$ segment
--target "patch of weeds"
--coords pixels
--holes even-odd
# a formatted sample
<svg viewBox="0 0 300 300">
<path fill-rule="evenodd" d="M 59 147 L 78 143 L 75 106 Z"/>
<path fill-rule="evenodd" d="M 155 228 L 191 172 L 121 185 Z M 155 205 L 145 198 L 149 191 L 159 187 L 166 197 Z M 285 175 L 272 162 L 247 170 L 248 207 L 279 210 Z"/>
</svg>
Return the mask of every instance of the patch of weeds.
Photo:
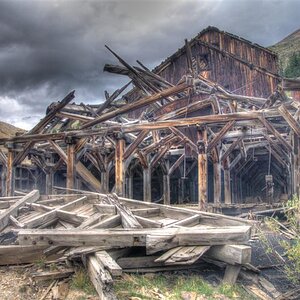
<svg viewBox="0 0 300 300">
<path fill-rule="evenodd" d="M 76 270 L 73 276 L 70 284 L 71 288 L 84 291 L 85 293 L 95 295 L 96 293 L 96 292 L 92 283 L 91 282 L 89 277 L 85 270 L 81 269 L 77 269 L 79 270 Z"/>
<path fill-rule="evenodd" d="M 255 298 L 250 295 L 240 286 L 236 284 L 235 285 L 223 284 L 218 287 L 218 292 L 223 295 L 231 299 L 241 299 L 254 300 Z"/>
<path fill-rule="evenodd" d="M 234 286 L 228 285 L 222 285 L 217 288 L 214 287 L 199 276 L 198 275 L 184 276 L 177 277 L 176 275 L 172 276 L 156 275 L 151 276 L 145 275 L 124 275 L 122 279 L 115 282 L 114 289 L 119 299 L 131 299 L 132 297 L 136 297 L 145 300 L 163 299 L 174 300 L 182 300 L 182 293 L 194 293 L 208 298 L 206 299 L 220 299 L 220 294 L 230 299 L 236 299 L 255 300 L 241 287 L 235 284 Z"/>
<path fill-rule="evenodd" d="M 208 283 L 204 281 L 201 277 L 197 276 L 190 276 L 186 278 L 185 277 L 179 278 L 177 280 L 173 289 L 174 295 L 176 298 L 174 299 L 181 299 L 181 293 L 182 291 L 189 292 L 195 292 L 200 295 L 208 296 L 212 296 L 215 292 L 213 286 Z"/>
<path fill-rule="evenodd" d="M 58 269 L 57 264 L 53 263 L 52 262 L 49 266 L 50 271 L 55 272 L 53 271 L 58 271 Z"/>
<path fill-rule="evenodd" d="M 36 260 L 34 264 L 35 264 L 37 268 L 41 269 L 45 269 L 46 265 L 46 257 L 42 257 L 40 258 L 37 260 Z"/>
</svg>

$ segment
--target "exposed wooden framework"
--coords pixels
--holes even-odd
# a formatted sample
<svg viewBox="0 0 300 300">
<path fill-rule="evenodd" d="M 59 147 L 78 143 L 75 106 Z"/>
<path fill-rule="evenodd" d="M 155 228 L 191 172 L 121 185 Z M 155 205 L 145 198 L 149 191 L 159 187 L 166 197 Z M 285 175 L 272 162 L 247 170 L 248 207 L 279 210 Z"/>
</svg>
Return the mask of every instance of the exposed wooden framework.
<svg viewBox="0 0 300 300">
<path fill-rule="evenodd" d="M 275 65 L 276 57 L 268 50 L 213 28 L 204 31 L 155 69 L 151 71 L 138 61 L 139 66 L 132 66 L 109 48 L 121 65 L 106 65 L 103 70 L 129 77 L 129 83 L 109 95 L 105 92 L 105 102 L 99 105 L 77 105 L 70 102 L 75 97 L 74 90 L 61 101 L 50 105 L 44 118 L 31 130 L 25 134 L 6 139 L 0 139 L 0 144 L 7 147 L 7 152 L 0 151 L 0 163 L 6 171 L 6 178 L 2 178 L 2 195 L 13 196 L 15 183 L 20 176 L 15 176 L 15 171 L 27 158 L 38 171 L 29 175 L 36 184 L 38 175 L 41 190 L 50 192 L 56 183 L 71 189 L 80 187 L 99 192 L 115 192 L 120 196 L 143 198 L 146 202 L 157 201 L 167 204 L 172 203 L 197 202 L 201 210 L 207 209 L 209 202 L 218 207 L 224 204 L 244 203 L 249 197 L 267 199 L 264 176 L 272 174 L 274 181 L 273 201 L 299 191 L 299 152 L 297 148 L 300 134 L 299 115 L 299 104 L 288 98 L 283 91 L 290 89 L 296 90 L 299 82 L 283 80 L 283 88 Z M 236 81 L 250 82 L 256 76 L 259 80 L 247 90 L 241 89 L 240 93 L 227 90 L 236 87 Z M 239 43 L 247 55 L 242 58 L 234 43 Z M 222 74 L 230 66 L 234 71 L 232 77 Z M 241 70 L 246 70 L 244 77 L 237 77 Z M 125 94 L 131 83 L 135 87 Z M 262 176 L 254 176 L 258 171 Z"/>
</svg>

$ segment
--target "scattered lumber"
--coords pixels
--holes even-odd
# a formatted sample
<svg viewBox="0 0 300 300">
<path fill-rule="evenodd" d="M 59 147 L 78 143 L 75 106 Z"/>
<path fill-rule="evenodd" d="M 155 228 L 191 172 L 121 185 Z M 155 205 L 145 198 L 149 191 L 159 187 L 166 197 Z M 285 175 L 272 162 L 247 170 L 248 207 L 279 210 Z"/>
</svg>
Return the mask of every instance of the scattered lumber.
<svg viewBox="0 0 300 300">
<path fill-rule="evenodd" d="M 33 273 L 32 277 L 37 281 L 52 280 L 59 280 L 69 277 L 74 271 L 72 262 L 81 259 L 88 271 L 90 277 L 101 299 L 116 299 L 113 290 L 114 278 L 120 277 L 126 271 L 152 272 L 176 270 L 198 267 L 210 260 L 218 261 L 222 266 L 228 265 L 224 280 L 234 283 L 242 266 L 250 262 L 251 247 L 244 245 L 251 237 L 251 222 L 247 220 L 164 205 L 133 200 L 120 197 L 115 194 L 83 193 L 70 195 L 40 196 L 36 190 L 20 198 L 2 213 L 8 221 L 2 230 L 6 235 L 10 233 L 17 236 L 17 244 L 0 245 L 0 265 L 24 263 L 33 263 L 38 259 L 45 259 L 45 263 L 51 261 L 58 262 L 69 261 L 69 267 Z M 59 294 L 59 282 L 51 287 L 53 295 Z M 232 273 L 235 269 L 234 275 L 227 275 Z"/>
<path fill-rule="evenodd" d="M 18 209 L 26 203 L 32 203 L 38 200 L 40 196 L 39 191 L 37 190 L 33 190 L 33 191 L 29 193 L 20 199 L 14 204 L 10 207 L 4 212 L 0 214 L 0 231 L 6 227 L 9 223 L 10 219 L 10 216 L 15 217 L 16 217 L 18 213 Z"/>
</svg>

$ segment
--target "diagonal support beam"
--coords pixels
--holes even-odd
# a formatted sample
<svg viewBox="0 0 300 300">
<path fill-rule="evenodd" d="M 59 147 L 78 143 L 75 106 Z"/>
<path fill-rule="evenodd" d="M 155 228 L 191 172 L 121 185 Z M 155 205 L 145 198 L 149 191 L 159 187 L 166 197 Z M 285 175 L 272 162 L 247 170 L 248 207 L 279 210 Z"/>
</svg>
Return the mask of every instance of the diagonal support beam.
<svg viewBox="0 0 300 300">
<path fill-rule="evenodd" d="M 213 148 L 217 146 L 217 145 L 228 131 L 234 126 L 235 122 L 234 120 L 229 122 L 215 135 L 215 136 L 212 140 L 208 145 L 207 147 L 207 151 L 210 152 Z"/>
<path fill-rule="evenodd" d="M 281 135 L 266 118 L 262 117 L 259 117 L 259 119 L 261 122 L 269 132 L 271 132 L 282 144 L 287 151 L 288 149 L 288 152 L 292 152 L 293 148 L 292 147 Z"/>
<path fill-rule="evenodd" d="M 284 105 L 281 105 L 278 109 L 278 110 L 281 115 L 289 125 L 298 137 L 300 137 L 300 126 L 299 124 L 294 118 L 291 114 L 286 108 Z"/>
</svg>

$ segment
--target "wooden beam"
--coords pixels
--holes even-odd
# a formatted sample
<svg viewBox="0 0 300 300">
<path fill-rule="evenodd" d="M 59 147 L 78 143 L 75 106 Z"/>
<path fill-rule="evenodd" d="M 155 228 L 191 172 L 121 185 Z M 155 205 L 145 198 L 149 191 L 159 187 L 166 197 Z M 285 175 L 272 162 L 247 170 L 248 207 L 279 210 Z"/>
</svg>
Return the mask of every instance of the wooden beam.
<svg viewBox="0 0 300 300">
<path fill-rule="evenodd" d="M 150 164 L 148 168 L 143 168 L 143 200 L 147 202 L 151 202 L 151 167 Z"/>
<path fill-rule="evenodd" d="M 29 134 L 38 132 L 42 129 L 54 118 L 57 112 L 58 112 L 64 107 L 75 97 L 74 92 L 75 94 L 75 90 L 71 92 L 62 100 L 63 101 L 57 103 L 55 106 L 50 108 L 50 110 L 46 116 L 34 127 L 27 133 Z"/>
<path fill-rule="evenodd" d="M 234 120 L 232 121 L 230 121 L 224 126 L 222 128 L 214 137 L 211 142 L 210 141 L 207 147 L 207 152 L 210 152 L 213 148 L 217 146 L 217 145 L 221 140 L 226 133 L 234 126 L 235 122 Z"/>
<path fill-rule="evenodd" d="M 232 200 L 231 197 L 231 186 L 230 169 L 228 167 L 228 158 L 227 160 L 224 164 L 224 199 L 226 204 L 231 204 Z"/>
<path fill-rule="evenodd" d="M 153 253 L 162 250 L 173 248 L 178 246 L 201 245 L 213 245 L 236 244 L 244 243 L 249 240 L 251 232 L 251 226 L 229 226 L 225 227 L 207 227 L 203 228 L 199 227 L 192 228 L 180 228 L 134 229 L 130 230 L 120 229 L 97 229 L 93 230 L 87 229 L 80 230 L 76 229 L 57 230 L 53 229 L 21 229 L 18 233 L 18 240 L 20 245 L 32 245 L 33 242 L 37 245 L 47 245 L 51 244 L 65 246 L 101 246 L 111 248 L 120 248 L 136 246 L 147 246 L 149 253 Z M 163 248 L 160 241 L 165 240 Z M 169 245 L 166 241 L 170 241 Z M 160 235 L 160 239 L 157 238 Z"/>
<path fill-rule="evenodd" d="M 198 130 L 198 203 L 199 209 L 204 211 L 206 210 L 207 200 L 207 156 L 206 152 L 207 134 L 207 130 L 204 128 L 202 128 Z"/>
<path fill-rule="evenodd" d="M 281 115 L 289 125 L 298 137 L 300 137 L 300 127 L 299 123 L 295 120 L 291 113 L 287 110 L 285 106 L 282 104 L 278 109 L 278 110 Z"/>
<path fill-rule="evenodd" d="M 118 131 L 125 133 L 135 132 L 143 130 L 147 130 L 170 129 L 170 127 L 184 127 L 194 125 L 217 124 L 233 120 L 237 121 L 254 120 L 264 116 L 270 118 L 278 117 L 278 112 L 273 110 L 266 110 L 262 111 L 257 111 L 233 113 L 216 115 L 210 115 L 165 121 L 143 122 L 136 124 L 115 125 L 103 128 L 86 130 L 78 130 L 55 133 L 35 134 L 20 136 L 9 138 L 0 138 L 0 145 L 9 142 L 23 143 L 29 140 L 37 142 L 37 141 L 54 140 L 63 140 L 68 136 L 79 137 L 77 138 L 90 136 L 101 135 Z"/>
<path fill-rule="evenodd" d="M 218 161 L 214 161 L 213 163 L 214 189 L 214 204 L 218 204 L 217 205 L 221 203 L 221 163 Z"/>
<path fill-rule="evenodd" d="M 6 175 L 6 196 L 12 196 L 13 194 L 13 182 L 14 170 L 13 166 L 14 154 L 13 146 L 11 144 L 8 148 L 7 162 Z"/>
<path fill-rule="evenodd" d="M 68 141 L 67 142 L 67 183 L 66 185 L 67 189 L 72 189 L 74 188 L 75 176 L 75 153 L 74 149 L 75 145 L 74 141 L 70 140 Z"/>
<path fill-rule="evenodd" d="M 101 183 L 99 182 L 97 178 L 95 178 L 93 174 L 79 161 L 80 162 L 75 163 L 75 167 L 77 172 L 85 181 L 88 185 L 92 187 L 95 191 L 99 191 L 101 187 Z M 54 149 L 57 153 L 63 160 L 67 165 L 68 160 L 67 157 L 67 156 L 63 149 L 56 143 L 53 141 L 49 140 L 50 144 L 52 145 Z"/>
<path fill-rule="evenodd" d="M 141 143 L 147 135 L 150 132 L 147 130 L 143 130 L 145 131 L 141 131 L 133 143 L 130 144 L 126 149 L 124 153 L 124 159 L 126 159 L 132 154 L 133 154 L 136 149 Z"/>
<path fill-rule="evenodd" d="M 292 147 L 281 135 L 273 126 L 265 117 L 260 117 L 259 119 L 261 122 L 265 127 L 270 132 L 279 140 L 287 151 L 290 152 L 294 149 Z"/>
<path fill-rule="evenodd" d="M 184 159 L 185 155 L 186 154 L 182 154 L 175 162 L 170 168 L 169 171 L 169 175 L 170 175 L 177 169 Z"/>
<path fill-rule="evenodd" d="M 175 94 L 183 91 L 190 86 L 185 83 L 183 83 L 177 86 L 171 87 L 155 94 L 141 99 L 137 101 L 131 103 L 125 106 L 110 112 L 106 113 L 99 117 L 94 120 L 95 121 L 88 122 L 81 127 L 84 128 L 82 129 L 87 128 L 102 122 L 113 118 L 121 114 L 127 113 L 128 111 L 132 111 L 136 109 L 141 108 L 147 105 L 151 104 L 155 102 L 171 95 Z"/>
<path fill-rule="evenodd" d="M 9 224 L 10 216 L 16 217 L 18 214 L 18 209 L 26 203 L 31 203 L 35 202 L 39 199 L 40 195 L 38 190 L 33 190 L 33 191 L 27 194 L 19 200 L 9 208 L 2 213 L 0 215 L 0 231 L 2 230 Z"/>
<path fill-rule="evenodd" d="M 124 167 L 124 154 L 125 140 L 121 138 L 119 138 L 116 143 L 115 156 L 115 180 L 116 194 L 120 196 L 124 195 L 124 174 L 125 176 Z"/>
</svg>

